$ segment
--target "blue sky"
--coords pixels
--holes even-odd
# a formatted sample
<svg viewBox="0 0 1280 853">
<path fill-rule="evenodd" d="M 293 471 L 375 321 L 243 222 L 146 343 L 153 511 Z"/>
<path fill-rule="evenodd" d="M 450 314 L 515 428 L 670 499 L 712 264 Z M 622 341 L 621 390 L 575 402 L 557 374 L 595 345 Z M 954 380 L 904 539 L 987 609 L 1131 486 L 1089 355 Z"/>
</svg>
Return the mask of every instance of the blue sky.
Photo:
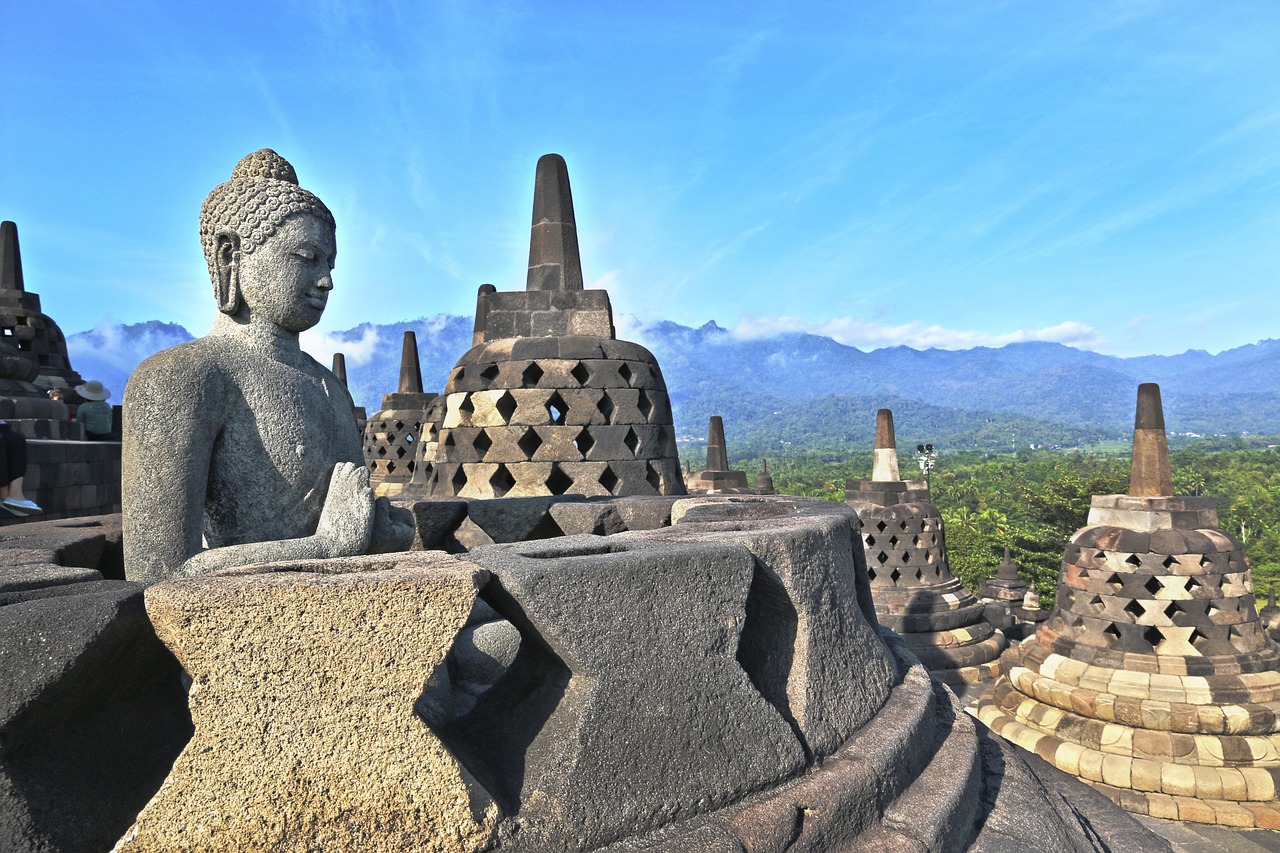
<svg viewBox="0 0 1280 853">
<path fill-rule="evenodd" d="M 241 156 L 259 147 L 274 147 L 332 208 L 339 224 L 337 286 L 321 330 L 442 313 L 471 314 L 477 284 L 523 288 L 534 164 L 548 150 L 565 155 L 573 183 L 586 280 L 611 291 L 617 314 L 700 324 L 711 318 L 745 336 L 806 329 L 867 349 L 896 344 L 955 347 L 1044 338 L 1120 355 L 1226 349 L 1280 333 L 1280 3 L 1205 2 L 471 3 L 71 3 L 10 0 L 0 31 L 0 218 L 18 221 L 28 285 L 68 334 L 104 322 L 173 321 L 201 334 L 212 322 L 213 303 L 197 235 L 198 205 Z"/>
</svg>

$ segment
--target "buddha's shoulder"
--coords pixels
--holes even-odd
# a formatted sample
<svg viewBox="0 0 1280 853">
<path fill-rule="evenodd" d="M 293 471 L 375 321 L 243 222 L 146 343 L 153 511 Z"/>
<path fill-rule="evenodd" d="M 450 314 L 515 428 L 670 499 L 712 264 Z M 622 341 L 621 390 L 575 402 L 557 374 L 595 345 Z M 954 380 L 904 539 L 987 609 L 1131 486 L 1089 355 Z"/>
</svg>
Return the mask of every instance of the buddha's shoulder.
<svg viewBox="0 0 1280 853">
<path fill-rule="evenodd" d="M 143 360 L 133 371 L 128 382 L 129 386 L 169 384 L 190 388 L 217 384 L 228 379 L 234 371 L 236 360 L 226 340 L 211 336 L 207 336 L 180 344 L 160 351 Z"/>
</svg>

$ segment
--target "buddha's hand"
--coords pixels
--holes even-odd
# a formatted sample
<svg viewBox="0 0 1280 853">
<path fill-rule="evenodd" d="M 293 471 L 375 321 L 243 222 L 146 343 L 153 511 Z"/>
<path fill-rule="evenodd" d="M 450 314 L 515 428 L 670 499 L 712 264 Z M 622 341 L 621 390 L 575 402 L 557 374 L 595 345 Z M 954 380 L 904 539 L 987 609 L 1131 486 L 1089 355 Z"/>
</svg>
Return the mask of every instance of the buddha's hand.
<svg viewBox="0 0 1280 853">
<path fill-rule="evenodd" d="M 368 553 L 389 553 L 409 550 L 413 542 L 416 526 L 413 513 L 403 507 L 393 506 L 387 498 L 381 497 L 376 500 L 372 537 Z"/>
<path fill-rule="evenodd" d="M 374 524 L 375 502 L 373 492 L 369 485 L 369 469 L 349 462 L 340 462 L 335 465 L 317 529 L 314 536 L 323 546 L 328 558 L 359 555 L 367 553 Z"/>
</svg>

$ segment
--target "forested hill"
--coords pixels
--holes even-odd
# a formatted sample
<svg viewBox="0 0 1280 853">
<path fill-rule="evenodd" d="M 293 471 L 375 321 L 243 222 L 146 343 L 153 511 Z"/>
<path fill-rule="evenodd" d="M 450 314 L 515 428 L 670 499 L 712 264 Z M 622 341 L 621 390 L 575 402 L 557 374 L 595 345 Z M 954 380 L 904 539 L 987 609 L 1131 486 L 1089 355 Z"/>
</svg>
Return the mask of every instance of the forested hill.
<svg viewBox="0 0 1280 853">
<path fill-rule="evenodd" d="M 1026 343 L 958 350 L 888 348 L 865 352 L 822 336 L 796 333 L 751 339 L 740 338 L 712 322 L 696 328 L 661 322 L 623 325 L 623 336 L 648 346 L 659 359 L 672 397 L 678 434 L 704 436 L 709 414 L 724 416 L 732 456 L 773 455 L 779 447 L 839 449 L 870 444 L 876 408 L 893 407 L 902 446 L 928 441 L 942 448 L 999 450 L 1031 444 L 1074 444 L 1098 438 L 1127 436 L 1131 429 L 1136 385 L 1147 380 L 1161 382 L 1169 430 L 1204 434 L 1275 433 L 1280 422 L 1280 342 L 1268 340 L 1213 355 L 1195 349 L 1179 355 L 1117 358 L 1050 343 Z M 328 336 L 326 343 L 347 352 L 350 386 L 357 403 L 375 412 L 383 393 L 396 389 L 401 335 L 409 328 L 417 333 L 426 390 L 441 390 L 452 364 L 470 347 L 471 318 L 440 314 L 389 325 L 362 324 Z M 128 372 L 147 354 L 191 338 L 182 326 L 152 322 L 127 326 L 106 325 L 67 338 L 73 364 L 85 377 L 101 378 L 120 397 Z"/>
</svg>

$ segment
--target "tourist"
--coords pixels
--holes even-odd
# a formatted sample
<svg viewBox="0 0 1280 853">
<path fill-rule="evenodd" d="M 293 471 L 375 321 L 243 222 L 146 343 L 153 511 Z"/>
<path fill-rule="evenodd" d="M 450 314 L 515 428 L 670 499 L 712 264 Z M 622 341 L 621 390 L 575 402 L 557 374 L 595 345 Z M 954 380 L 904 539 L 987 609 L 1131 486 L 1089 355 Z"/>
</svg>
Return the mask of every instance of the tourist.
<svg viewBox="0 0 1280 853">
<path fill-rule="evenodd" d="M 75 420 L 82 425 L 87 440 L 119 440 L 112 433 L 113 419 L 111 406 L 105 402 L 111 395 L 110 390 L 106 389 L 99 380 L 90 380 L 74 390 L 85 402 L 80 404 L 75 413 Z"/>
<path fill-rule="evenodd" d="M 0 506 L 12 515 L 25 517 L 39 514 L 43 511 L 41 507 L 24 496 L 23 484 L 27 463 L 26 439 L 6 421 L 0 421 L 0 442 L 3 446 L 0 456 L 0 494 Z"/>
</svg>

